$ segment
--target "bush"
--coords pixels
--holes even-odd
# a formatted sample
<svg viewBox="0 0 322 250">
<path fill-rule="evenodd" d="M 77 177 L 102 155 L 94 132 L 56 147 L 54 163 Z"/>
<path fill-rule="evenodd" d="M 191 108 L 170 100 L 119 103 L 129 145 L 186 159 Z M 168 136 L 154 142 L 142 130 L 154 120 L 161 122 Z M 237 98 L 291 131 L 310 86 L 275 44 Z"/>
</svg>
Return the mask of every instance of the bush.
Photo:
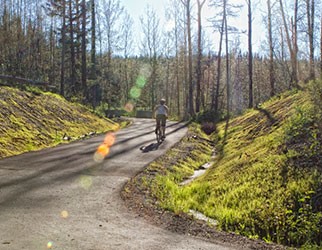
<svg viewBox="0 0 322 250">
<path fill-rule="evenodd" d="M 195 120 L 197 123 L 210 122 L 217 122 L 221 120 L 221 115 L 213 111 L 209 110 L 210 111 L 205 111 L 197 114 L 195 118 Z"/>
<path fill-rule="evenodd" d="M 203 131 L 204 132 L 208 135 L 209 135 L 216 131 L 216 126 L 214 122 L 204 122 L 201 124 L 201 128 Z"/>
<path fill-rule="evenodd" d="M 217 123 L 222 120 L 222 115 L 217 113 L 213 111 L 203 111 L 205 112 L 198 113 L 195 119 L 196 122 L 200 124 L 201 124 L 201 129 L 208 135 L 209 135 L 216 131 L 216 123 Z"/>
</svg>

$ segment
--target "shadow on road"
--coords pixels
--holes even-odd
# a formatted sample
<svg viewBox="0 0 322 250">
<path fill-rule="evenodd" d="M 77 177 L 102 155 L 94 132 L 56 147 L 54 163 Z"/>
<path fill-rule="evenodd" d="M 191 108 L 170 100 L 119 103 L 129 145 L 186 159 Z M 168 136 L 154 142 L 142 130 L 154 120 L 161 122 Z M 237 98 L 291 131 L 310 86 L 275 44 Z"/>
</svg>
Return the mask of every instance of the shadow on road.
<svg viewBox="0 0 322 250">
<path fill-rule="evenodd" d="M 160 143 L 151 143 L 150 145 L 146 146 L 144 146 L 140 147 L 140 149 L 143 153 L 147 153 L 148 152 L 157 150 L 159 147 Z"/>
<path fill-rule="evenodd" d="M 14 157 L 5 158 L 0 161 L 0 169 L 15 171 L 12 178 L 1 178 L 0 183 L 0 191 L 4 190 L 9 187 L 14 186 L 20 186 L 13 191 L 7 194 L 3 193 L 0 197 L 0 206 L 3 208 L 10 207 L 9 201 L 19 200 L 19 198 L 34 190 L 40 189 L 44 187 L 55 183 L 60 184 L 74 180 L 79 176 L 88 172 L 95 171 L 101 169 L 104 163 L 110 159 L 119 155 L 126 154 L 131 151 L 140 148 L 145 153 L 154 151 L 160 149 L 160 144 L 156 143 L 155 138 L 144 137 L 155 132 L 149 126 L 144 124 L 142 129 L 142 126 L 132 126 L 134 128 L 118 132 L 121 135 L 126 134 L 125 138 L 120 140 L 113 145 L 113 150 L 105 159 L 103 163 L 94 163 L 92 157 L 97 147 L 103 139 L 104 135 L 94 137 L 85 141 L 80 141 L 68 144 L 58 146 L 54 148 L 32 152 Z M 186 126 L 182 125 L 168 133 L 170 134 L 174 133 Z M 28 170 L 24 175 L 16 174 L 21 170 Z M 133 131 L 142 130 L 141 133 L 135 135 Z M 168 127 L 178 125 L 178 123 L 173 123 Z M 133 137 L 129 135 L 133 133 Z M 114 151 L 115 145 L 117 149 Z M 144 144 L 149 146 L 142 146 Z"/>
</svg>

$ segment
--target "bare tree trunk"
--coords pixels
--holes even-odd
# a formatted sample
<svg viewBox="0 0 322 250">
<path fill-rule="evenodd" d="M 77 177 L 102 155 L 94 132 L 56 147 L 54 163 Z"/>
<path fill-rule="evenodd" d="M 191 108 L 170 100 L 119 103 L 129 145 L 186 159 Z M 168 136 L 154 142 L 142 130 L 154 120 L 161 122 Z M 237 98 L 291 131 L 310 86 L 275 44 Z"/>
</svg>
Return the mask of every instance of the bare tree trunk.
<svg viewBox="0 0 322 250">
<path fill-rule="evenodd" d="M 222 52 L 223 38 L 224 34 L 225 18 L 223 17 L 221 26 L 220 31 L 219 48 L 217 57 L 217 71 L 216 88 L 215 95 L 213 95 L 212 102 L 214 105 L 213 110 L 214 110 L 216 114 L 218 114 L 219 106 L 219 92 L 220 88 L 221 70 L 221 64 Z"/>
<path fill-rule="evenodd" d="M 129 64 L 130 62 L 128 58 L 130 49 L 131 49 L 132 39 L 132 31 L 131 29 L 133 25 L 133 21 L 127 12 L 124 17 L 123 34 L 122 33 L 124 45 L 123 46 L 124 55 L 123 53 L 124 59 L 124 84 L 125 82 L 124 94 L 123 96 L 126 103 L 129 101 L 130 81 L 129 80 Z"/>
<path fill-rule="evenodd" d="M 86 51 L 86 11 L 86 1 L 84 0 L 82 0 L 82 38 L 81 42 L 82 58 L 82 68 L 81 72 L 82 78 L 82 88 L 83 96 L 86 97 L 87 93 L 87 81 L 86 83 L 87 77 L 87 70 Z"/>
<path fill-rule="evenodd" d="M 320 79 L 322 79 L 322 18 L 321 16 L 320 26 L 321 24 L 320 31 Z"/>
<path fill-rule="evenodd" d="M 200 112 L 200 108 L 201 90 L 201 80 L 202 76 L 201 71 L 202 49 L 201 41 L 202 37 L 202 33 L 201 14 L 202 8 L 205 3 L 205 0 L 203 0 L 201 3 L 200 0 L 197 0 L 198 6 L 198 52 L 196 76 L 197 77 L 196 82 L 196 112 L 198 113 Z"/>
<path fill-rule="evenodd" d="M 193 94 L 193 75 L 192 52 L 192 46 L 191 27 L 191 11 L 190 0 L 181 0 L 184 5 L 186 10 L 187 25 L 187 29 L 188 47 L 188 82 L 189 86 L 188 97 L 188 111 L 191 116 L 194 116 L 195 112 L 194 113 Z"/>
<path fill-rule="evenodd" d="M 249 84 L 249 103 L 248 107 L 251 108 L 253 108 L 254 104 L 253 97 L 253 62 L 252 43 L 252 4 L 251 0 L 247 0 L 248 8 L 248 66 Z"/>
<path fill-rule="evenodd" d="M 50 70 L 48 78 L 49 78 L 49 81 L 51 84 L 56 82 L 55 61 L 55 54 L 56 46 L 55 41 L 54 24 L 54 17 L 50 17 L 51 22 L 50 29 L 50 36 L 49 40 L 50 46 Z"/>
<path fill-rule="evenodd" d="M 179 36 L 177 21 L 177 16 L 174 18 L 176 18 L 175 35 L 175 39 L 176 57 L 176 81 L 177 99 L 177 114 L 178 118 L 179 118 L 181 114 L 180 109 L 180 91 L 179 74 L 179 57 L 180 55 L 178 47 L 179 47 L 179 44 L 178 39 L 179 41 L 178 34 Z"/>
<path fill-rule="evenodd" d="M 90 66 L 91 72 L 91 79 L 96 79 L 96 15 L 95 0 L 91 0 L 91 68 Z"/>
<path fill-rule="evenodd" d="M 66 2 L 64 1 L 62 1 L 62 41 L 61 60 L 61 67 L 60 86 L 60 94 L 63 96 L 65 96 L 65 62 L 66 44 Z"/>
<path fill-rule="evenodd" d="M 183 25 L 183 31 L 184 35 L 183 48 L 180 47 L 179 53 L 182 58 L 183 64 L 182 66 L 183 70 L 183 83 L 184 81 L 183 88 L 183 94 L 182 99 L 183 97 L 184 115 L 184 119 L 188 119 L 189 113 L 189 93 L 188 88 L 189 90 L 188 70 L 188 54 L 187 49 L 188 51 L 187 34 L 187 18 L 185 8 L 185 4 L 183 0 L 181 0 L 184 6 L 184 11 L 182 14 L 182 19 L 184 20 Z"/>
<path fill-rule="evenodd" d="M 230 115 L 230 74 L 229 59 L 229 55 L 228 36 L 228 31 L 227 12 L 227 2 L 228 1 L 224 0 L 224 14 L 225 32 L 225 37 L 226 55 L 226 77 L 227 103 L 227 119 L 229 119 Z"/>
<path fill-rule="evenodd" d="M 293 34 L 292 32 L 293 38 L 293 55 L 292 66 L 293 64 L 292 70 L 293 80 L 293 84 L 297 85 L 298 79 L 298 59 L 297 61 L 298 53 L 298 0 L 295 0 L 294 14 L 294 22 L 292 26 L 293 28 Z"/>
<path fill-rule="evenodd" d="M 192 51 L 192 44 L 191 27 L 191 23 L 190 4 L 190 0 L 187 0 L 187 23 L 188 41 L 188 49 L 189 59 L 188 57 L 189 65 L 189 112 L 191 116 L 194 116 L 193 93 L 193 73 L 192 56 L 193 58 Z"/>
<path fill-rule="evenodd" d="M 79 62 L 81 57 L 81 46 L 78 46 L 82 43 L 81 38 L 82 38 L 81 29 L 81 21 L 80 17 L 83 15 L 82 10 L 83 6 L 81 6 L 80 5 L 79 0 L 77 0 L 75 1 L 76 13 L 76 30 L 75 28 L 76 34 L 76 45 L 77 45 L 75 49 L 75 57 L 77 62 Z M 82 1 L 84 0 L 80 0 Z M 83 5 L 83 3 L 81 4 Z"/>
<path fill-rule="evenodd" d="M 70 42 L 69 40 L 70 45 L 71 61 L 70 74 L 71 80 L 70 78 L 71 83 L 72 93 L 76 94 L 75 93 L 76 89 L 76 70 L 75 51 L 74 36 L 73 17 L 74 17 L 73 15 L 72 0 L 69 0 L 69 24 Z"/>
<path fill-rule="evenodd" d="M 268 16 L 268 29 L 269 47 L 269 70 L 270 88 L 270 95 L 272 98 L 275 94 L 275 80 L 274 61 L 274 51 L 273 44 L 272 27 L 272 23 L 271 4 L 271 0 L 267 0 Z"/>
<path fill-rule="evenodd" d="M 314 58 L 314 24 L 315 6 L 315 1 L 313 0 L 306 0 L 307 14 L 308 29 L 309 45 L 309 63 L 310 61 L 309 70 L 309 80 L 313 80 L 315 77 Z"/>
<path fill-rule="evenodd" d="M 292 21 L 292 39 L 293 37 L 292 41 L 290 36 L 287 23 L 283 4 L 282 0 L 279 0 L 280 4 L 280 8 L 281 10 L 284 28 L 284 29 L 286 36 L 287 43 L 289 50 L 291 58 L 292 71 L 291 72 L 291 84 L 293 85 L 297 83 L 298 82 L 297 69 L 297 16 L 298 4 L 298 0 L 295 0 L 294 15 L 295 21 Z"/>
<path fill-rule="evenodd" d="M 156 103 L 156 86 L 157 74 L 158 64 L 157 57 L 158 47 L 160 39 L 159 26 L 159 19 L 157 16 L 155 11 L 149 7 L 148 7 L 146 11 L 146 19 L 145 21 L 142 17 L 141 19 L 141 23 L 144 30 L 144 33 L 146 44 L 144 44 L 148 50 L 148 56 L 151 69 L 150 79 L 149 79 L 151 86 L 150 97 L 151 103 L 150 101 L 151 109 L 153 110 Z"/>
</svg>

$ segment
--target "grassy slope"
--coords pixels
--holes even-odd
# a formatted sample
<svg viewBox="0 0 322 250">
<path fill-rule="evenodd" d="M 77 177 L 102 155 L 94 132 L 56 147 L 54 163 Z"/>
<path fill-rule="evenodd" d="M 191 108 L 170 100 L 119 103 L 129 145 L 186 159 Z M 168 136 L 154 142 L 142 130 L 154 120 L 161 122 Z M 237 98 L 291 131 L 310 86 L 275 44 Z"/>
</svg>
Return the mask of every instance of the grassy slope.
<svg viewBox="0 0 322 250">
<path fill-rule="evenodd" d="M 63 142 L 63 137 L 65 134 L 71 138 L 75 139 L 90 132 L 95 132 L 99 133 L 117 129 L 118 125 L 109 120 L 100 118 L 90 112 L 85 108 L 79 105 L 70 103 L 61 97 L 57 95 L 49 93 L 45 93 L 35 90 L 31 92 L 22 91 L 17 89 L 6 87 L 0 87 L 0 158 L 15 155 L 33 150 L 38 150 L 47 147 L 51 147 Z"/>
<path fill-rule="evenodd" d="M 152 195 L 158 198 L 161 206 L 177 213 L 186 212 L 190 209 L 195 209 L 217 220 L 221 229 L 232 231 L 254 238 L 258 238 L 283 244 L 297 246 L 321 244 L 321 213 L 312 210 L 319 209 L 317 204 L 311 204 L 312 198 L 320 194 L 322 176 L 321 172 L 322 156 L 321 130 L 317 130 L 320 125 L 313 119 L 312 106 L 307 90 L 287 93 L 266 103 L 260 108 L 256 110 L 251 110 L 244 115 L 230 121 L 228 125 L 224 123 L 219 125 L 214 139 L 217 143 L 217 156 L 213 165 L 204 176 L 187 186 L 178 185 L 187 174 L 187 164 L 167 166 L 166 171 L 162 170 L 155 180 L 146 182 L 152 187 Z M 160 163 L 156 162 L 152 167 L 161 169 Z M 150 165 L 147 171 L 152 170 Z"/>
<path fill-rule="evenodd" d="M 218 140 L 221 150 L 212 169 L 194 185 L 196 190 L 207 183 L 211 190 L 208 196 L 198 205 L 198 209 L 209 216 L 217 219 L 223 229 L 235 231 L 248 236 L 262 238 L 280 243 L 300 245 L 309 237 L 307 231 L 315 222 L 302 222 L 299 216 L 304 206 L 300 201 L 304 199 L 313 191 L 317 189 L 322 176 L 316 170 L 318 166 L 309 166 L 302 168 L 298 168 L 290 163 L 290 160 L 300 153 L 285 147 L 290 129 L 298 114 L 298 110 L 308 110 L 310 105 L 304 91 L 293 95 L 285 96 L 280 100 L 276 99 L 264 105 L 261 110 L 251 111 L 244 115 L 231 121 L 226 132 L 226 124 L 221 124 L 218 129 Z"/>
</svg>

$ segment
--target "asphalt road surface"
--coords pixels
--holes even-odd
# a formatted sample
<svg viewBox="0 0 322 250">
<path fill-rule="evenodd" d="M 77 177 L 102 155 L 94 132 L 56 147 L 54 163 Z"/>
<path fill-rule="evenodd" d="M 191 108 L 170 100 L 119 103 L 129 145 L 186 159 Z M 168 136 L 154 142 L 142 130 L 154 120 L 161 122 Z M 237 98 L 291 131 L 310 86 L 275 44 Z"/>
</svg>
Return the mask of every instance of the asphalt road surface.
<svg viewBox="0 0 322 250">
<path fill-rule="evenodd" d="M 92 250 L 125 249 L 231 249 L 221 245 L 217 245 L 195 238 L 170 232 L 152 225 L 137 215 L 130 212 L 124 204 L 120 196 L 120 192 L 124 184 L 132 177 L 157 157 L 163 154 L 181 138 L 187 131 L 180 123 L 168 122 L 167 139 L 157 148 L 154 132 L 154 121 L 149 119 L 135 119 L 133 125 L 116 133 L 116 140 L 108 155 L 103 162 L 98 163 L 93 160 L 94 153 L 98 146 L 103 142 L 105 135 L 97 136 L 89 139 L 36 152 L 27 153 L 14 157 L 7 158 L 0 161 L 0 249 L 26 249 L 30 250 L 47 249 L 55 249 L 64 250 L 73 249 Z"/>
</svg>

